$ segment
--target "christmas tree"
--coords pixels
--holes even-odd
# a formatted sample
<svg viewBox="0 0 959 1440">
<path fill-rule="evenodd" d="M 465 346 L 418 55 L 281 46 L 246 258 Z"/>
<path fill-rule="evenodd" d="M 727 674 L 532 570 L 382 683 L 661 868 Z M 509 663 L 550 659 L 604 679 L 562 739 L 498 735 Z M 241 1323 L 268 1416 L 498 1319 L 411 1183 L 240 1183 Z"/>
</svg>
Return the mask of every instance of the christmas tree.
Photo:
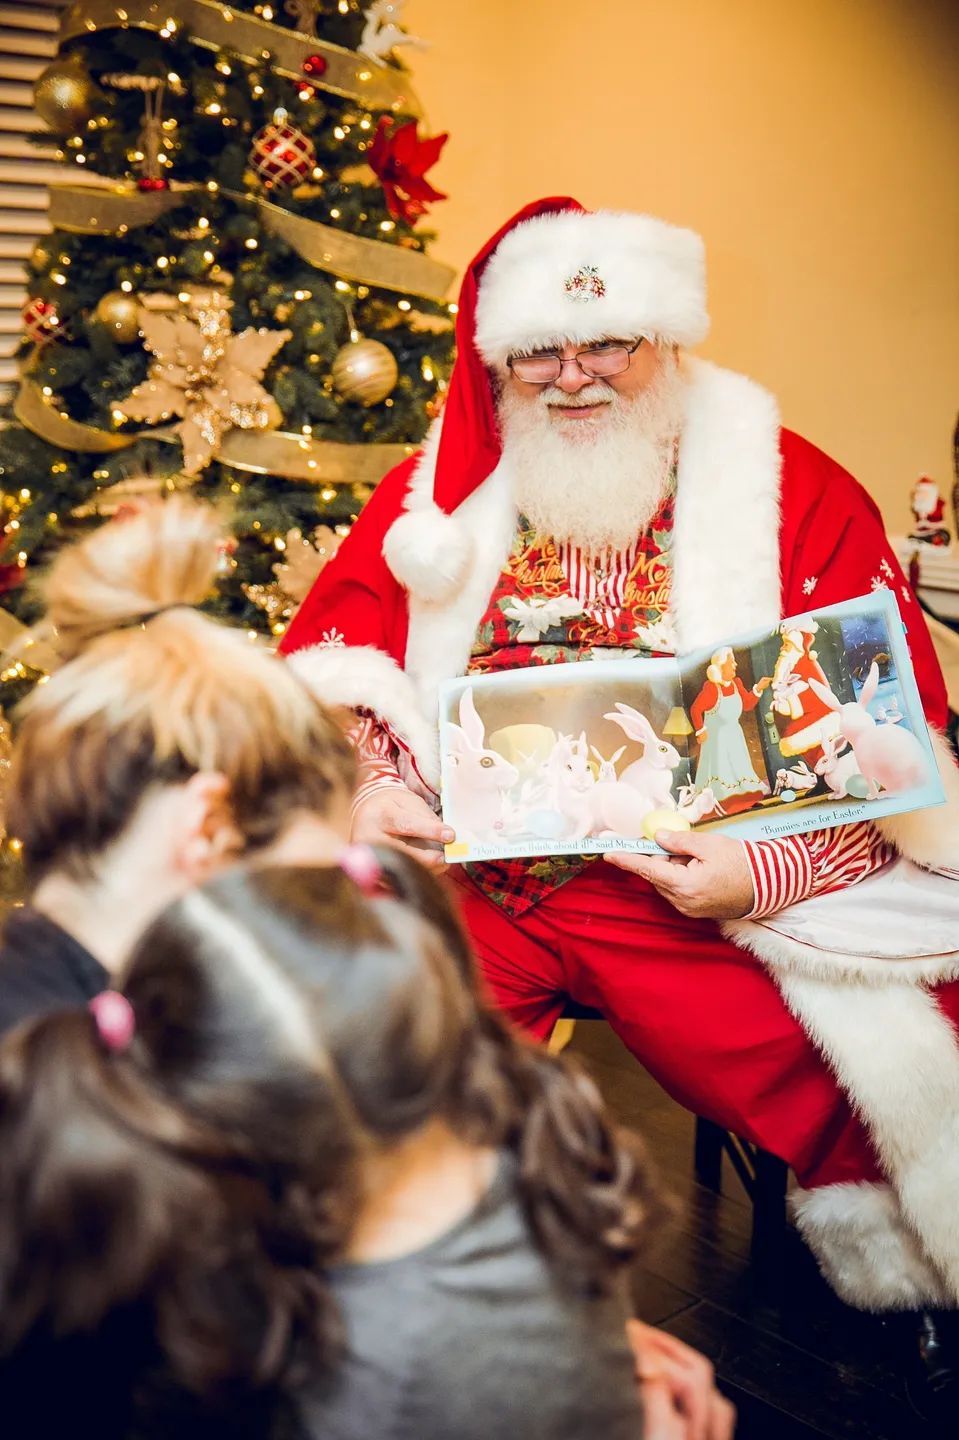
<svg viewBox="0 0 959 1440">
<path fill-rule="evenodd" d="M 27 581 L 63 542 L 145 495 L 186 487 L 223 507 L 233 536 L 210 611 L 275 636 L 384 473 L 415 448 L 439 407 L 452 359 L 454 305 L 445 302 L 453 272 L 425 253 L 431 236 L 416 227 L 430 201 L 444 198 L 425 179 L 446 138 L 421 135 L 418 105 L 397 47 L 422 44 L 399 26 L 401 0 L 286 0 L 282 6 L 201 0 L 80 0 L 63 17 L 59 56 L 36 82 L 36 109 L 62 142 L 63 184 L 51 187 L 51 230 L 34 251 L 18 394 L 0 438 L 4 543 L 0 558 L 0 709 L 5 711 L 56 663 L 55 640 L 36 628 L 39 602 Z"/>
</svg>

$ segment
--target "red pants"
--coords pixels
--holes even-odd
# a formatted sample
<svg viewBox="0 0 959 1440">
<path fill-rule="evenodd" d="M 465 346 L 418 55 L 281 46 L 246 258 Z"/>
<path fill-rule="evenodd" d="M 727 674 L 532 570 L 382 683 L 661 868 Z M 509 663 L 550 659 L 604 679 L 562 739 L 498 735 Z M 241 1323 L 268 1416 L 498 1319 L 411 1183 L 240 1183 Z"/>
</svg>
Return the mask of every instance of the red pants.
<svg viewBox="0 0 959 1440">
<path fill-rule="evenodd" d="M 785 1006 L 776 987 L 758 960 L 724 939 L 714 922 L 685 918 L 640 879 L 599 861 L 521 916 L 509 917 L 460 872 L 454 874 L 456 891 L 487 985 L 499 1007 L 526 1031 L 545 1040 L 568 999 L 600 1010 L 629 1049 L 677 1102 L 788 1161 L 804 1188 L 845 1181 L 874 1181 L 882 1178 L 869 1138 L 819 1054 Z"/>
</svg>

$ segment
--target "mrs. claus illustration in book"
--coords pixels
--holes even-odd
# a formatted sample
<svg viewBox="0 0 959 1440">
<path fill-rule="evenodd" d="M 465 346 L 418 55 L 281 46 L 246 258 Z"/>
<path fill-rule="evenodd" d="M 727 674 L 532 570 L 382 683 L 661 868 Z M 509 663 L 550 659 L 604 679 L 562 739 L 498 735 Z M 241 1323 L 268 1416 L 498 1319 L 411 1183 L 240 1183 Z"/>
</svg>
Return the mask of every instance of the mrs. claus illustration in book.
<svg viewBox="0 0 959 1440">
<path fill-rule="evenodd" d="M 769 677 L 761 678 L 751 690 L 747 690 L 738 675 L 735 655 L 731 647 L 725 646 L 715 651 L 708 666 L 706 682 L 690 708 L 697 741 L 701 747 L 694 785 L 699 793 L 710 787 L 726 813 L 747 808 L 769 793 L 769 785 L 755 772 L 740 722 L 743 714 L 754 709 L 762 692 L 772 683 Z"/>
</svg>

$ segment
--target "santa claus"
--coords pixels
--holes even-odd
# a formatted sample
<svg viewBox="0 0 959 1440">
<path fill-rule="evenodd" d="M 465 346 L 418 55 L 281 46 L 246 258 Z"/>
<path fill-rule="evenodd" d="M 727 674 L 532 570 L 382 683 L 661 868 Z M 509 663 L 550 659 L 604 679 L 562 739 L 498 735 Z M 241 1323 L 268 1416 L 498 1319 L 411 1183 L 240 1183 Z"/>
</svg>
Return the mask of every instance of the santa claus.
<svg viewBox="0 0 959 1440">
<path fill-rule="evenodd" d="M 707 333 L 703 244 L 697 235 L 647 216 L 595 212 L 562 197 L 529 205 L 486 245 L 465 275 L 457 323 L 458 355 L 444 412 L 418 455 L 385 478 L 291 625 L 282 648 L 326 701 L 354 708 L 367 774 L 353 815 L 356 836 L 413 845 L 436 866 L 452 833 L 438 819 L 437 683 L 447 677 L 511 667 L 698 648 L 885 585 L 898 597 L 929 722 L 945 724 L 945 691 L 924 622 L 888 544 L 877 509 L 857 483 L 817 448 L 781 427 L 775 399 L 750 380 L 686 355 Z M 712 833 L 657 836 L 671 856 L 568 857 L 449 868 L 487 981 L 500 1006 L 535 1036 L 547 1037 L 568 999 L 600 1009 L 631 1050 L 679 1102 L 788 1160 L 799 1178 L 794 1217 L 832 1284 L 849 1303 L 872 1310 L 953 1307 L 959 1300 L 959 1049 L 952 1027 L 959 1005 L 959 776 L 940 747 L 949 806 L 887 821 L 750 844 Z"/>
</svg>

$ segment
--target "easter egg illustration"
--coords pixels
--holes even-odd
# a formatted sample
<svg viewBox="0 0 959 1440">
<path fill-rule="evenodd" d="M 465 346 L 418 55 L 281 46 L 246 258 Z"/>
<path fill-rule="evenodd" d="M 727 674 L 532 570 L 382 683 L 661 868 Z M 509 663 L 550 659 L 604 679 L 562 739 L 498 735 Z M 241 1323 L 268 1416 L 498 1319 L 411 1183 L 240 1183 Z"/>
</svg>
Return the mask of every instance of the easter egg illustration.
<svg viewBox="0 0 959 1440">
<path fill-rule="evenodd" d="M 692 828 L 689 820 L 678 811 L 665 809 L 658 809 L 649 812 L 644 818 L 642 824 L 643 837 L 648 840 L 653 841 L 658 830 L 688 831 Z"/>
</svg>

